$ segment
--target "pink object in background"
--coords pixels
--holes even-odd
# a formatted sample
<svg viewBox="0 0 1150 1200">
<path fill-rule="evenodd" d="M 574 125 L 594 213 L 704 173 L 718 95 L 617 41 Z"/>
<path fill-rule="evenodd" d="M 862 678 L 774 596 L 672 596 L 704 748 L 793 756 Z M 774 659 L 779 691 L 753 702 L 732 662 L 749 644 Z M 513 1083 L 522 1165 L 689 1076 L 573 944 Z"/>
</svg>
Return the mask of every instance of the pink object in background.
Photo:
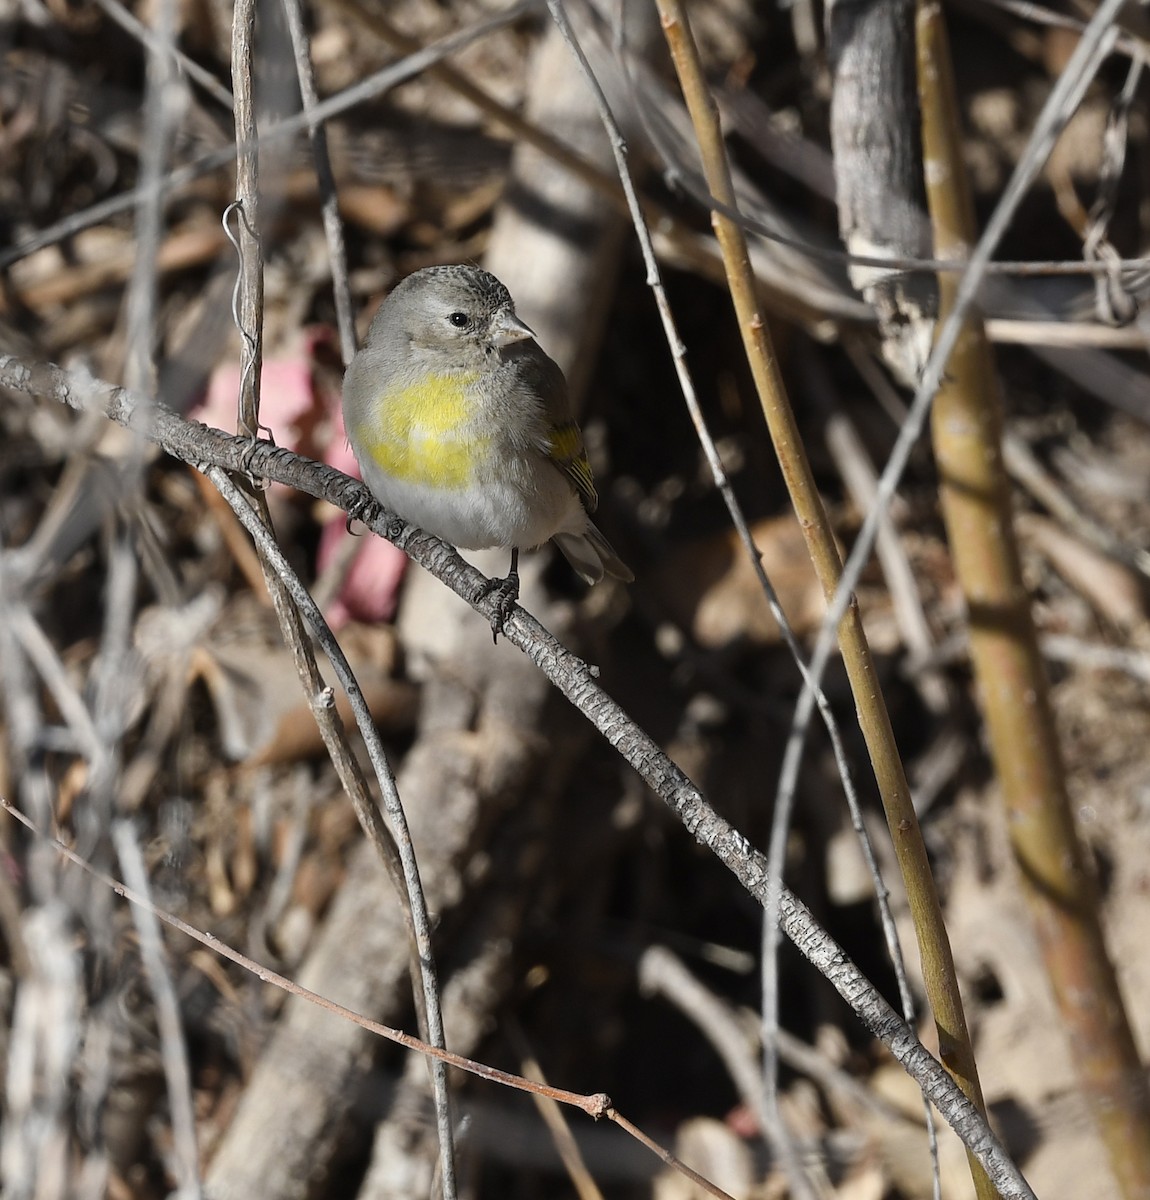
<svg viewBox="0 0 1150 1200">
<path fill-rule="evenodd" d="M 384 539 L 365 530 L 358 538 L 363 544 L 345 578 L 341 588 L 325 614 L 334 630 L 352 620 L 375 622 L 391 619 L 395 612 L 399 586 L 408 562 L 406 555 Z M 346 438 L 341 410 L 337 406 L 333 413 L 332 433 L 324 459 L 325 463 L 360 479 L 359 469 Z M 342 514 L 337 514 L 337 518 L 327 523 L 321 535 L 317 559 L 318 570 L 322 573 L 335 556 L 342 551 L 342 544 L 349 535 Z"/>
<path fill-rule="evenodd" d="M 269 431 L 276 445 L 319 460 L 357 478 L 361 477 L 344 432 L 339 393 L 321 384 L 316 371 L 317 358 L 331 359 L 335 354 L 332 330 L 319 326 L 303 329 L 293 353 L 265 359 L 262 366 L 260 414 L 263 436 Z M 363 544 L 325 616 L 335 630 L 352 620 L 375 622 L 391 619 L 395 610 L 399 585 L 408 561 L 406 555 L 384 540 L 366 531 L 358 540 Z M 240 371 L 237 363 L 225 363 L 213 371 L 204 400 L 189 413 L 193 419 L 235 433 Z M 322 530 L 317 555 L 317 574 L 322 574 L 341 550 L 348 535 L 343 514 L 336 512 Z M 272 493 L 282 496 L 291 490 L 273 483 Z"/>
</svg>

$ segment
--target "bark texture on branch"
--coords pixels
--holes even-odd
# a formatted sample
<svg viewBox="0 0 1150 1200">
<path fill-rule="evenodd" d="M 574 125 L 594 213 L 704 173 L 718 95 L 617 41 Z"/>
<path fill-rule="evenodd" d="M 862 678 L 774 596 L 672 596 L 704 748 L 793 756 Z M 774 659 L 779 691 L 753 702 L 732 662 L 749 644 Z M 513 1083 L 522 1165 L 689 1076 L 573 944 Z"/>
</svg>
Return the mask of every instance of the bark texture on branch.
<svg viewBox="0 0 1150 1200">
<path fill-rule="evenodd" d="M 485 578 L 447 545 L 385 511 L 370 498 L 363 485 L 334 470 L 265 442 L 241 439 L 184 419 L 123 389 L 71 374 L 49 364 L 28 364 L 0 354 L 0 385 L 86 410 L 95 409 L 157 442 L 173 457 L 193 465 L 215 465 L 284 483 L 355 513 L 459 595 L 469 597 L 473 608 L 490 622 L 497 601 L 480 593 Z M 516 607 L 503 625 L 506 640 L 524 653 L 636 771 L 697 842 L 711 851 L 761 905 L 768 899 L 766 858 L 710 806 L 699 789 L 656 744 L 598 684 L 595 671 L 558 641 L 527 612 Z M 1033 1192 L 987 1123 L 918 1038 L 792 892 L 782 888 L 780 925 L 802 955 L 817 968 L 853 1009 L 866 1028 L 882 1041 L 989 1172 L 1004 1199 L 1016 1197 L 1033 1200 Z"/>
</svg>

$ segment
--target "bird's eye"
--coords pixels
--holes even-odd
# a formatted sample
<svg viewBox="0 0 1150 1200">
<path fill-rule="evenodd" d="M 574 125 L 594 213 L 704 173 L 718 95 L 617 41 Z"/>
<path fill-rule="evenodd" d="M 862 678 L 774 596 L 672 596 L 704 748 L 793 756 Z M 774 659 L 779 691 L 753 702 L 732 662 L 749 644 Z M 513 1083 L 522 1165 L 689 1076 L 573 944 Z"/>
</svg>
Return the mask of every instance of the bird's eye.
<svg viewBox="0 0 1150 1200">
<path fill-rule="evenodd" d="M 453 326 L 460 329 L 467 327 L 470 323 L 470 319 L 466 313 L 459 311 L 455 311 L 450 314 L 448 319 Z"/>
</svg>

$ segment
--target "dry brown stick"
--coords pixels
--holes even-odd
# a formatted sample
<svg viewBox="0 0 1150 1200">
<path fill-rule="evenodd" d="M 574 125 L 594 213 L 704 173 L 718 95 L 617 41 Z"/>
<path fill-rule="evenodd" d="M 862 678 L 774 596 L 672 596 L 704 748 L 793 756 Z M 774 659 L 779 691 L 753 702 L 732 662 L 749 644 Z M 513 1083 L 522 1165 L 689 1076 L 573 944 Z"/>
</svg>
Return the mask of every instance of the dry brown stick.
<svg viewBox="0 0 1150 1200">
<path fill-rule="evenodd" d="M 0 808 L 68 861 L 124 899 L 174 929 L 286 993 L 317 1006 L 373 1034 L 488 1081 L 577 1108 L 596 1120 L 606 1118 L 618 1125 L 667 1164 L 720 1200 L 734 1200 L 731 1196 L 693 1170 L 626 1119 L 603 1092 L 589 1094 L 573 1092 L 506 1071 L 426 1043 L 398 1029 L 381 1024 L 332 1001 L 259 963 L 220 940 L 154 904 L 147 895 L 99 870 L 63 842 L 43 832 L 23 813 L 0 795 Z"/>
<path fill-rule="evenodd" d="M 1087 1092 L 1123 1196 L 1128 1200 L 1150 1198 L 1150 1094 L 1101 929 L 1097 881 L 1074 823 L 1053 712 L 1015 539 L 1008 478 L 1003 462 L 1001 404 L 993 359 L 977 316 L 969 316 L 933 405 L 932 432 L 951 551 L 969 609 L 970 649 L 1009 825 L 1011 844 L 1077 1070 Z M 964 167 L 949 49 L 940 5 L 921 0 L 917 15 L 924 153 L 937 256 L 963 259 L 976 236 L 973 203 Z M 954 308 L 958 277 L 943 272 L 939 280 L 943 314 Z"/>
<path fill-rule="evenodd" d="M 406 911 L 409 932 L 412 984 L 421 1031 L 430 1043 L 445 1047 L 438 983 L 431 943 L 430 923 L 406 819 L 388 764 L 384 763 L 379 781 L 393 826 L 389 832 L 376 808 L 320 673 L 301 616 L 288 591 L 287 585 L 264 553 L 260 553 L 264 576 L 284 637 L 328 752 L 365 832 L 378 849 Z M 255 28 L 255 0 L 237 0 L 234 12 L 232 65 L 237 148 L 236 203 L 239 219 L 235 244 L 241 261 L 233 312 L 242 337 L 238 432 L 254 440 L 259 429 L 259 393 L 262 362 L 263 267 L 259 231 L 259 143 L 252 75 Z M 456 1200 L 456 1182 L 447 1071 L 440 1060 L 429 1061 L 440 1140 L 442 1200 Z M 262 526 L 271 531 L 270 511 L 261 488 L 248 487 L 249 498 Z M 228 481 L 217 476 L 215 484 L 223 490 Z M 309 106 L 309 124 L 315 121 L 315 106 Z"/>
<path fill-rule="evenodd" d="M 535 1094 L 533 1098 L 537 1109 L 548 1130 L 557 1153 L 580 1200 L 603 1200 L 603 1195 L 589 1170 L 573 1133 L 561 1108 L 555 1100 L 542 1094 Z M 521 1061 L 521 1071 L 525 1077 L 542 1084 L 547 1082 L 541 1065 L 531 1049 L 527 1036 L 513 1017 L 507 1026 L 506 1032 Z"/>
<path fill-rule="evenodd" d="M 925 986 L 937 1028 L 942 1062 L 964 1092 L 981 1111 L 985 1111 L 949 943 L 924 844 L 856 602 L 852 599 L 838 628 L 839 642 L 905 885 L 921 953 Z M 778 457 L 821 584 L 829 600 L 835 597 L 842 569 L 837 546 L 810 469 L 778 369 L 770 339 L 757 308 L 745 239 L 738 224 L 717 212 L 712 219 L 724 255 L 732 297 L 757 388 Z M 711 192 L 725 205 L 735 204 L 721 131 L 681 0 L 658 0 L 666 34 L 697 133 Z"/>
<path fill-rule="evenodd" d="M 719 1198 L 731 1199 L 727 1193 L 687 1166 L 673 1154 L 662 1147 L 636 1127 L 612 1106 L 608 1109 L 606 1116 L 654 1153 L 668 1166 L 689 1178 L 700 1188 L 709 1194 Z"/>
</svg>

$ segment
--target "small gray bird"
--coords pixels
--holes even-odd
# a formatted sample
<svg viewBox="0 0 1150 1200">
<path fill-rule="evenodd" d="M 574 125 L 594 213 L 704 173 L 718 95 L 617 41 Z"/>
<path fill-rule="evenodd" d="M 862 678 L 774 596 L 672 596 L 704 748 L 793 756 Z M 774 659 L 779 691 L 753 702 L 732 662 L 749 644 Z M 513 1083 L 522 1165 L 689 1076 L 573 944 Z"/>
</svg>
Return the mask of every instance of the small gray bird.
<svg viewBox="0 0 1150 1200">
<path fill-rule="evenodd" d="M 534 332 L 517 317 L 509 292 L 497 278 L 476 266 L 455 265 L 421 269 L 400 282 L 379 308 L 365 342 L 348 367 L 343 387 L 343 409 L 347 435 L 366 484 L 379 501 L 403 518 L 457 546 L 472 549 L 503 547 L 511 550 L 511 571 L 501 587 L 505 614 L 518 594 L 518 552 L 553 540 L 580 576 L 590 585 L 609 575 L 628 582 L 634 577 L 590 519 L 598 502 L 581 432 L 573 416 L 564 375 L 534 339 Z"/>
</svg>

